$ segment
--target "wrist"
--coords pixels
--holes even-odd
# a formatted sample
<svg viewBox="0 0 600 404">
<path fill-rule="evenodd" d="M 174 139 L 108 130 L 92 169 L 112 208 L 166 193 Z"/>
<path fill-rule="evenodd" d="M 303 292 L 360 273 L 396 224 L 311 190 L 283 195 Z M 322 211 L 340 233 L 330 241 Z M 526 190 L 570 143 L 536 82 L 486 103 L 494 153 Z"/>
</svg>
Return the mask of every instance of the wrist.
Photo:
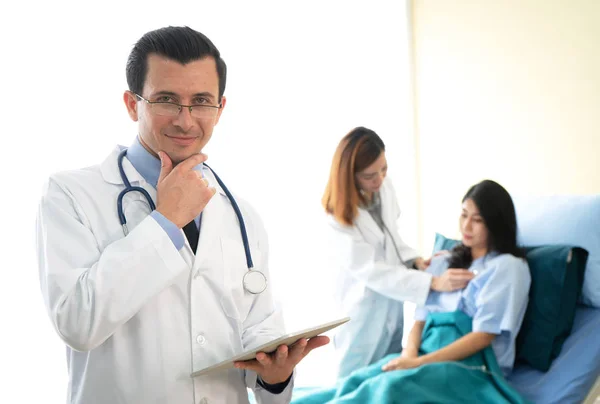
<svg viewBox="0 0 600 404">
<path fill-rule="evenodd" d="M 431 284 L 430 289 L 435 291 L 439 291 L 439 277 L 435 276 L 432 276 Z"/>
<path fill-rule="evenodd" d="M 430 356 L 428 355 L 424 355 L 422 356 L 418 356 L 416 359 L 418 366 L 420 366 L 430 363 Z"/>
<path fill-rule="evenodd" d="M 261 375 L 258 376 L 260 380 L 264 383 L 268 385 L 277 385 L 289 381 L 293 373 L 293 372 L 288 375 L 288 376 L 281 378 L 282 377 L 272 378 L 266 378 Z"/>
<path fill-rule="evenodd" d="M 260 375 L 257 379 L 257 384 L 272 394 L 281 394 L 288 386 L 291 380 L 292 376 L 291 374 L 286 380 L 280 383 L 273 384 L 263 381 Z"/>
<path fill-rule="evenodd" d="M 181 224 L 173 219 L 171 214 L 164 211 L 164 209 L 162 209 L 159 207 L 158 207 L 154 210 L 157 212 L 161 214 L 161 215 L 172 223 L 180 229 L 182 229 L 185 225 L 187 223 Z"/>
</svg>

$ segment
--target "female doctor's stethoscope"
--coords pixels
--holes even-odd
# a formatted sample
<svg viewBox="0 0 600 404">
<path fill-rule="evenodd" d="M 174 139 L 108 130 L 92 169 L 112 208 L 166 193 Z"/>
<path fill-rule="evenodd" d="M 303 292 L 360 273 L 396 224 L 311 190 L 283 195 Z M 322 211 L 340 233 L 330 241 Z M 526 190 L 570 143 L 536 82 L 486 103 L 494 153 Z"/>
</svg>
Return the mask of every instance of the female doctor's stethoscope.
<svg viewBox="0 0 600 404">
<path fill-rule="evenodd" d="M 220 186 L 227 196 L 233 208 L 238 219 L 245 252 L 248 270 L 243 277 L 243 286 L 245 290 L 252 294 L 260 294 L 267 288 L 267 279 L 263 273 L 253 269 L 253 264 L 245 225 L 242 214 L 234 198 L 227 188 L 215 172 L 209 166 L 205 164 L 206 167 L 210 169 Z M 156 207 L 150 195 L 144 188 L 136 186 L 131 186 L 123 168 L 123 160 L 127 153 L 127 149 L 125 149 L 118 155 L 118 166 L 121 178 L 125 185 L 125 189 L 120 192 L 117 199 L 117 212 L 126 237 L 128 233 L 128 229 L 126 223 L 126 218 L 123 209 L 122 202 L 125 195 L 130 192 L 139 192 L 143 194 L 149 204 L 151 211 L 155 211 Z"/>
</svg>

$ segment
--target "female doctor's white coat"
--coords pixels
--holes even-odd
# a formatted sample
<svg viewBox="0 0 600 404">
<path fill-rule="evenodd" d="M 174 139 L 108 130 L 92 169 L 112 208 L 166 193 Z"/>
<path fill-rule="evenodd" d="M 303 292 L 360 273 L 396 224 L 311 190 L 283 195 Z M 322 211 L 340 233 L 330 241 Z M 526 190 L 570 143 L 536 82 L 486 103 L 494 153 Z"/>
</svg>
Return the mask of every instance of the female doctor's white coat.
<svg viewBox="0 0 600 404">
<path fill-rule="evenodd" d="M 380 189 L 382 212 L 382 219 L 390 234 L 380 228 L 367 210 L 360 208 L 353 226 L 342 225 L 330 215 L 329 220 L 333 230 L 332 241 L 333 257 L 337 272 L 335 297 L 342 315 L 351 317 L 351 321 L 339 329 L 332 339 L 339 358 L 338 376 L 342 377 L 359 368 L 370 364 L 390 353 L 400 353 L 403 327 L 403 301 L 408 300 L 421 305 L 425 303 L 429 292 L 432 276 L 425 272 L 407 268 L 403 263 L 418 257 L 417 252 L 402 241 L 397 230 L 397 222 L 400 212 L 394 189 L 390 180 L 386 177 Z"/>
<path fill-rule="evenodd" d="M 247 387 L 256 388 L 257 400 L 264 403 L 289 403 L 293 382 L 278 396 L 256 386 L 256 374 L 235 369 L 218 374 L 191 378 L 191 373 L 282 335 L 284 331 L 281 316 L 275 309 L 270 288 L 258 295 L 250 295 L 242 288 L 242 278 L 247 269 L 238 221 L 228 199 L 207 168 L 203 172 L 217 192 L 203 212 L 197 255 L 193 254 L 188 243 L 178 252 L 167 234 L 150 214 L 149 206 L 139 192 L 127 193 L 123 205 L 130 233 L 126 238 L 118 219 L 116 205 L 117 196 L 124 187 L 117 166 L 118 147 L 100 166 L 53 175 L 49 180 L 40 205 L 37 238 L 41 289 L 54 327 L 66 344 L 69 376 L 68 402 L 91 404 L 171 403 L 175 404 L 248 403 Z M 266 234 L 258 216 L 245 202 L 237 199 L 246 224 L 255 268 L 264 272 L 268 280 Z M 132 185 L 144 187 L 156 202 L 156 190 L 124 159 L 124 169 Z"/>
</svg>

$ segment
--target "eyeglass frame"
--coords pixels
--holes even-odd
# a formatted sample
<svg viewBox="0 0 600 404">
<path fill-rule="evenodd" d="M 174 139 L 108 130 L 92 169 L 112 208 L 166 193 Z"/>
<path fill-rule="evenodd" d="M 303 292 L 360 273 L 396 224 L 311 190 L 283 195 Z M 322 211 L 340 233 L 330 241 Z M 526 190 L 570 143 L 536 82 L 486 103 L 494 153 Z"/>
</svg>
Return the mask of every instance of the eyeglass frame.
<svg viewBox="0 0 600 404">
<path fill-rule="evenodd" d="M 165 104 L 174 105 L 178 107 L 179 109 L 177 114 L 172 116 L 178 116 L 181 112 L 183 108 L 188 108 L 191 116 L 192 112 L 192 108 L 197 107 L 206 108 L 221 109 L 223 104 L 213 105 L 196 104 L 194 105 L 186 105 L 173 102 L 161 101 L 151 101 L 147 99 L 136 93 L 132 92 L 135 96 L 144 101 L 151 106 L 157 104 Z M 161 115 L 164 116 L 171 116 L 169 115 Z"/>
</svg>

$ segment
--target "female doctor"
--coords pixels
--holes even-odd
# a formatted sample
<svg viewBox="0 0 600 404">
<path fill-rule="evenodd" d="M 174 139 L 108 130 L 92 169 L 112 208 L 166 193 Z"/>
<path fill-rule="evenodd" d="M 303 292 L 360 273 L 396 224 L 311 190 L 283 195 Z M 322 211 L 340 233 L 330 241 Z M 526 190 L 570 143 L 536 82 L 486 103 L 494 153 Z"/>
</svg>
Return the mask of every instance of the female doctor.
<svg viewBox="0 0 600 404">
<path fill-rule="evenodd" d="M 346 135 L 339 144 L 335 153 L 327 186 L 322 201 L 333 231 L 333 242 L 334 258 L 337 274 L 335 298 L 341 312 L 352 319 L 346 326 L 340 328 L 333 340 L 339 358 L 338 377 L 344 377 L 354 370 L 368 365 L 391 353 L 400 353 L 403 327 L 403 301 L 408 300 L 420 305 L 425 303 L 430 290 L 446 292 L 464 288 L 473 275 L 459 269 L 450 269 L 438 277 L 422 271 L 427 268 L 429 261 L 418 256 L 417 252 L 402 241 L 396 225 L 400 212 L 394 189 L 390 180 L 386 179 L 387 165 L 384 143 L 374 131 L 359 126 Z"/>
</svg>

